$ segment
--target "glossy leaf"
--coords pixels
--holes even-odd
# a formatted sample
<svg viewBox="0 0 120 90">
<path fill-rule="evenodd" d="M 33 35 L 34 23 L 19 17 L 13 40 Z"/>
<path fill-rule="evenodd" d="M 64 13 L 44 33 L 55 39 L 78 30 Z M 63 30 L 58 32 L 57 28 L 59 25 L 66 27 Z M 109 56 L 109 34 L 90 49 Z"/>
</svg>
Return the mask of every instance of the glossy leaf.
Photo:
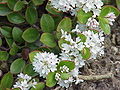
<svg viewBox="0 0 120 90">
<path fill-rule="evenodd" d="M 59 70 L 60 68 L 61 67 L 65 65 L 66 66 L 71 70 L 73 70 L 75 67 L 75 63 L 73 61 L 69 61 L 65 60 L 67 61 L 60 61 L 57 67 Z"/>
<path fill-rule="evenodd" d="M 17 1 L 18 0 L 7 0 L 8 7 L 13 10 L 15 5 Z"/>
<path fill-rule="evenodd" d="M 13 39 L 9 38 L 11 39 L 7 38 L 5 38 L 6 41 L 9 47 L 12 47 L 13 41 L 14 43 Z"/>
<path fill-rule="evenodd" d="M 20 11 L 24 6 L 24 2 L 19 0 L 19 2 L 18 0 L 14 7 L 14 11 Z"/>
<path fill-rule="evenodd" d="M 37 10 L 33 7 L 28 7 L 25 14 L 26 19 L 28 23 L 32 25 L 32 24 L 36 23 L 37 19 L 38 19 L 38 15 Z"/>
<path fill-rule="evenodd" d="M 68 32 L 71 31 L 72 27 L 72 22 L 70 18 L 66 17 L 62 19 L 58 25 L 57 30 L 57 31 L 61 31 L 61 29 Z"/>
<path fill-rule="evenodd" d="M 41 36 L 40 41 L 47 46 L 52 48 L 56 46 L 57 44 L 55 41 L 55 39 L 53 35 L 54 34 L 47 33 L 43 33 Z"/>
<path fill-rule="evenodd" d="M 9 52 L 10 55 L 16 55 L 19 49 L 19 47 L 15 44 L 17 43 L 13 43 Z"/>
<path fill-rule="evenodd" d="M 43 14 L 40 20 L 40 24 L 43 32 L 47 32 L 50 33 L 54 31 L 55 27 L 55 23 L 53 18 L 48 14 Z"/>
<path fill-rule="evenodd" d="M 0 16 L 4 16 L 8 15 L 11 11 L 8 7 L 8 6 L 4 4 L 0 4 Z"/>
<path fill-rule="evenodd" d="M 118 16 L 120 15 L 120 11 L 116 8 L 113 6 L 107 5 L 109 6 L 104 6 L 101 11 L 100 16 L 101 17 L 105 17 L 108 13 L 113 12 L 114 12 L 115 15 Z"/>
<path fill-rule="evenodd" d="M 90 12 L 86 13 L 81 9 L 77 12 L 77 16 L 79 23 L 84 23 L 85 25 L 88 20 L 92 15 L 92 13 Z"/>
<path fill-rule="evenodd" d="M 105 18 L 103 18 L 99 17 L 99 23 L 101 28 L 104 32 L 106 34 L 110 34 L 111 30 L 110 32 L 110 26 L 107 19 Z"/>
<path fill-rule="evenodd" d="M 0 61 L 4 61 L 8 60 L 9 56 L 9 54 L 5 51 L 0 51 Z"/>
<path fill-rule="evenodd" d="M 56 9 L 52 7 L 53 6 L 49 4 L 49 1 L 46 6 L 46 10 L 50 13 L 54 15 L 62 15 L 62 12 L 61 12 Z"/>
<path fill-rule="evenodd" d="M 19 58 L 20 59 L 16 59 L 11 65 L 10 68 L 10 72 L 14 74 L 16 74 L 22 72 L 23 69 L 25 65 L 25 61 L 23 59 Z"/>
<path fill-rule="evenodd" d="M 44 0 L 32 0 L 32 1 L 36 6 L 41 5 L 43 4 Z"/>
<path fill-rule="evenodd" d="M 9 21 L 10 22 L 15 24 L 19 24 L 24 22 L 25 21 L 23 17 L 23 16 L 16 12 L 15 12 L 8 14 L 7 17 Z"/>
<path fill-rule="evenodd" d="M 0 26 L 0 31 L 4 37 L 9 38 L 13 37 L 12 36 L 12 28 L 7 26 L 2 26 L 1 28 Z"/>
<path fill-rule="evenodd" d="M 25 41 L 30 43 L 34 42 L 38 39 L 40 35 L 37 29 L 33 28 L 28 28 L 28 29 L 24 31 L 22 37 Z"/>
<path fill-rule="evenodd" d="M 34 89 L 34 87 L 29 90 L 43 90 L 45 86 L 46 85 L 42 82 L 38 83 L 37 86 L 36 84 Z"/>
<path fill-rule="evenodd" d="M 81 52 L 82 58 L 86 60 L 90 58 L 91 57 L 91 53 L 89 48 L 84 48 Z"/>
<path fill-rule="evenodd" d="M 2 90 L 6 90 L 6 88 L 11 88 L 13 83 L 13 75 L 9 72 L 7 73 L 3 76 L 3 77 L 1 81 L 1 87 L 4 89 Z"/>
<path fill-rule="evenodd" d="M 12 35 L 14 40 L 18 42 L 23 42 L 24 41 L 22 37 L 23 32 L 20 28 L 16 27 L 14 27 L 12 31 Z"/>
<path fill-rule="evenodd" d="M 56 73 L 54 72 L 50 72 L 47 76 L 46 80 L 46 84 L 48 87 L 52 87 L 56 85 L 57 81 L 55 79 L 55 75 Z"/>
<path fill-rule="evenodd" d="M 30 61 L 33 62 L 35 60 L 33 60 L 35 55 L 41 51 L 34 51 L 30 53 L 29 56 Z"/>
<path fill-rule="evenodd" d="M 33 69 L 33 68 L 32 64 L 27 64 L 24 69 L 23 72 L 23 73 L 33 77 L 37 75 L 38 75 Z"/>
<path fill-rule="evenodd" d="M 70 78 L 68 77 L 72 76 L 68 73 L 61 73 L 61 77 L 60 75 L 61 79 L 66 80 Z"/>
</svg>

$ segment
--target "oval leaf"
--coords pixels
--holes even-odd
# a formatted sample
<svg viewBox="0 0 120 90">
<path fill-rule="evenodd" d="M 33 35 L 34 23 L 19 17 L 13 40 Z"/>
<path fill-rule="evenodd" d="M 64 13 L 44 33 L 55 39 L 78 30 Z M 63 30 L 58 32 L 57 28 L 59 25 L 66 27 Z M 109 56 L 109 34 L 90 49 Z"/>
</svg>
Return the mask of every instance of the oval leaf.
<svg viewBox="0 0 120 90">
<path fill-rule="evenodd" d="M 0 61 L 4 61 L 8 60 L 9 56 L 9 54 L 5 51 L 0 51 Z"/>
<path fill-rule="evenodd" d="M 75 67 L 75 63 L 72 61 L 60 61 L 60 62 L 57 67 L 59 70 L 60 68 L 61 67 L 65 65 L 66 66 L 71 70 L 73 70 Z"/>
<path fill-rule="evenodd" d="M 30 53 L 29 56 L 30 61 L 33 62 L 34 60 L 34 56 L 41 51 L 34 51 Z"/>
<path fill-rule="evenodd" d="M 3 89 L 1 90 L 6 90 L 6 88 L 11 88 L 13 83 L 13 76 L 9 71 L 8 73 L 4 75 L 1 81 L 1 86 Z"/>
<path fill-rule="evenodd" d="M 38 18 L 38 14 L 36 9 L 32 7 L 28 7 L 25 14 L 26 19 L 28 23 L 32 25 L 32 24 L 36 23 L 36 22 Z"/>
<path fill-rule="evenodd" d="M 57 73 L 53 72 L 49 72 L 51 73 L 48 73 L 46 80 L 46 84 L 48 87 L 52 87 L 56 85 L 57 81 L 55 79 L 55 74 Z"/>
<path fill-rule="evenodd" d="M 49 33 L 43 33 L 41 36 L 40 41 L 49 47 L 53 48 L 54 47 L 57 45 L 56 43 L 53 35 Z"/>
<path fill-rule="evenodd" d="M 23 32 L 20 28 L 16 27 L 14 27 L 12 31 L 12 35 L 14 40 L 18 42 L 23 42 L 24 41 L 22 37 Z"/>
<path fill-rule="evenodd" d="M 55 24 L 54 20 L 51 16 L 47 14 L 43 14 L 40 20 L 40 24 L 43 32 L 48 32 L 49 33 L 53 32 L 55 28 Z"/>
<path fill-rule="evenodd" d="M 70 18 L 66 17 L 65 18 L 61 20 L 59 24 L 58 23 L 57 31 L 61 31 L 62 28 L 63 30 L 68 32 L 71 31 L 72 27 L 72 22 Z"/>
<path fill-rule="evenodd" d="M 36 6 L 41 5 L 43 4 L 44 0 L 32 0 L 32 1 Z"/>
<path fill-rule="evenodd" d="M 79 22 L 82 23 L 86 24 L 86 23 L 88 20 L 92 15 L 92 13 L 91 12 L 85 13 L 81 8 L 77 13 L 77 17 Z"/>
<path fill-rule="evenodd" d="M 24 69 L 23 72 L 23 73 L 33 77 L 37 75 L 38 75 L 33 69 L 33 68 L 32 64 L 27 64 Z"/>
<path fill-rule="evenodd" d="M 7 4 L 9 8 L 13 10 L 15 5 L 17 1 L 18 0 L 7 0 Z"/>
<path fill-rule="evenodd" d="M 45 86 L 45 85 L 42 81 L 40 84 L 39 82 L 36 86 L 35 84 L 35 89 L 34 87 L 29 90 L 43 90 Z"/>
<path fill-rule="evenodd" d="M 0 4 L 0 16 L 4 16 L 8 15 L 11 11 L 7 6 L 8 5 L 2 4 Z"/>
<path fill-rule="evenodd" d="M 84 48 L 81 53 L 83 59 L 89 59 L 91 57 L 91 53 L 89 48 Z"/>
<path fill-rule="evenodd" d="M 101 17 L 105 17 L 108 13 L 113 12 L 114 12 L 115 15 L 118 16 L 120 15 L 120 11 L 116 8 L 113 6 L 107 5 L 109 6 L 104 6 L 101 11 L 100 15 Z"/>
<path fill-rule="evenodd" d="M 24 16 L 22 16 L 18 13 L 16 12 L 15 12 L 8 14 L 7 17 L 9 21 L 10 22 L 15 24 L 19 24 L 24 22 L 25 21 L 23 17 Z"/>
<path fill-rule="evenodd" d="M 23 69 L 25 65 L 25 61 L 22 59 L 17 59 L 11 64 L 10 68 L 10 72 L 14 74 L 16 74 L 22 72 Z"/>
<path fill-rule="evenodd" d="M 22 38 L 26 41 L 30 43 L 31 43 L 37 40 L 38 39 L 40 34 L 39 33 L 37 29 L 33 28 L 29 28 L 23 32 Z"/>
<path fill-rule="evenodd" d="M 12 34 L 12 28 L 7 26 L 2 26 L 1 28 L 0 26 L 0 30 L 3 36 L 7 38 L 11 38 L 12 36 L 11 32 Z"/>
<path fill-rule="evenodd" d="M 17 1 L 17 2 L 14 7 L 14 11 L 20 11 L 24 6 L 24 2 L 22 1 Z"/>
</svg>

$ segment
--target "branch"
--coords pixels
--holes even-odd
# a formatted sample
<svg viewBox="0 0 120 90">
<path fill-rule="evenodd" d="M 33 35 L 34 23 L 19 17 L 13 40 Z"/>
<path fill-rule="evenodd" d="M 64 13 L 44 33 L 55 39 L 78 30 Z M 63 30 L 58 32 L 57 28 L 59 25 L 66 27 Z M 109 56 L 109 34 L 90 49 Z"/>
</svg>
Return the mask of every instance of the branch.
<svg viewBox="0 0 120 90">
<path fill-rule="evenodd" d="M 81 79 L 88 81 L 89 80 L 98 80 L 111 78 L 114 76 L 113 73 L 106 73 L 108 74 L 100 75 L 88 75 L 90 76 L 79 75 L 78 78 Z"/>
</svg>

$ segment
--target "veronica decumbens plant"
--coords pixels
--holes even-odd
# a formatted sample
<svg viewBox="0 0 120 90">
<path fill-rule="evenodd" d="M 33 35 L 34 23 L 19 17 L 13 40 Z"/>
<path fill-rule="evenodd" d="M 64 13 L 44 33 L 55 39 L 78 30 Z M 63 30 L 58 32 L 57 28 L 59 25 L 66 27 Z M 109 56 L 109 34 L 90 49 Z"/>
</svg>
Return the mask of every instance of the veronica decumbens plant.
<svg viewBox="0 0 120 90">
<path fill-rule="evenodd" d="M 86 80 L 95 80 L 93 79 L 100 80 L 92 75 L 91 78 L 82 76 L 81 77 L 82 71 L 79 70 L 86 65 L 87 60 L 97 59 L 98 56 L 104 55 L 104 43 L 105 35 L 110 33 L 110 25 L 113 25 L 113 23 L 120 13 L 118 9 L 114 7 L 109 5 L 105 6 L 101 0 L 49 0 L 44 8 L 45 8 L 48 14 L 40 15 L 41 11 L 38 13 L 39 8 L 43 8 L 41 6 L 44 2 L 44 0 L 31 0 L 27 2 L 26 0 L 22 1 L 22 0 L 17 1 L 15 0 L 3 0 L 0 4 L 0 16 L 7 16 L 8 21 L 13 25 L 17 25 L 17 27 L 9 27 L 12 25 L 4 26 L 0 27 L 0 31 L 9 47 L 10 48 L 9 53 L 5 51 L 0 51 L 0 56 L 2 55 L 2 59 L 0 58 L 0 60 L 6 60 L 11 56 L 17 55 L 17 57 L 20 57 L 19 53 L 22 51 L 22 58 L 18 58 L 14 60 L 10 67 L 10 73 L 5 74 L 5 75 L 1 81 L 0 89 L 12 88 L 14 90 L 42 90 L 45 86 L 45 84 L 49 87 L 52 87 L 56 85 L 59 85 L 66 88 L 70 87 L 73 83 L 77 84 Z M 16 79 L 14 85 L 12 85 L 13 81 L 13 74 L 18 74 Z M 6 80 L 10 81 L 10 84 L 4 84 Z M 29 54 L 29 61 L 24 61 L 28 59 L 28 52 Z M 24 23 L 28 28 L 24 28 Z M 2 40 L 0 37 L 0 47 Z M 107 77 L 112 77 L 109 73 Z M 44 80 L 44 83 L 38 80 Z M 31 49 L 26 49 L 27 46 Z M 23 13 L 25 10 L 25 16 Z M 67 15 L 69 17 L 63 17 Z M 40 17 L 40 20 L 36 20 Z M 107 76 L 101 76 L 105 78 Z M 26 10 L 25 5 L 27 8 Z"/>
</svg>

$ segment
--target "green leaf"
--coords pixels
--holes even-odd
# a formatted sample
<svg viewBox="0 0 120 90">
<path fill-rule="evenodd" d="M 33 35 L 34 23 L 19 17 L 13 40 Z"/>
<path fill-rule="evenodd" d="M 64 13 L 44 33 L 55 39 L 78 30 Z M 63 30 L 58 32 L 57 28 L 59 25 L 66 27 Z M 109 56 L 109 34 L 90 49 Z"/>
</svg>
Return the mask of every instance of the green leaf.
<svg viewBox="0 0 120 90">
<path fill-rule="evenodd" d="M 8 21 L 15 24 L 19 24 L 24 22 L 25 21 L 23 16 L 16 12 L 12 12 L 14 13 L 11 13 L 7 15 Z"/>
<path fill-rule="evenodd" d="M 83 34 L 79 33 L 81 34 L 78 34 L 78 36 L 81 40 L 81 42 L 86 42 L 87 37 Z"/>
<path fill-rule="evenodd" d="M 26 19 L 28 23 L 32 25 L 32 24 L 36 23 L 37 19 L 38 19 L 38 15 L 37 10 L 33 7 L 28 7 L 25 14 Z"/>
<path fill-rule="evenodd" d="M 10 55 L 16 55 L 19 49 L 19 47 L 15 44 L 17 43 L 13 43 L 11 48 L 9 52 Z"/>
<path fill-rule="evenodd" d="M 49 73 L 48 74 L 46 80 L 46 84 L 48 87 L 52 87 L 56 85 L 57 81 L 55 80 L 55 76 L 56 72 L 51 72 Z"/>
<path fill-rule="evenodd" d="M 16 27 L 14 27 L 12 31 L 12 35 L 14 40 L 18 42 L 23 42 L 24 41 L 22 37 L 23 32 L 20 28 Z"/>
<path fill-rule="evenodd" d="M 70 43 L 62 38 L 58 41 L 58 44 L 61 49 L 63 47 L 61 45 L 64 43 L 70 44 Z"/>
<path fill-rule="evenodd" d="M 0 47 L 2 44 L 2 40 L 0 36 Z"/>
<path fill-rule="evenodd" d="M 33 62 L 35 60 L 33 60 L 35 55 L 41 51 L 34 51 L 30 53 L 29 56 L 30 61 Z"/>
<path fill-rule="evenodd" d="M 85 13 L 81 8 L 77 13 L 77 17 L 79 22 L 82 23 L 86 24 L 86 23 L 91 16 L 92 16 L 92 12 Z"/>
<path fill-rule="evenodd" d="M 110 32 L 110 26 L 107 19 L 105 18 L 103 18 L 99 17 L 99 23 L 101 28 L 104 32 L 106 34 L 110 34 L 111 30 Z"/>
<path fill-rule="evenodd" d="M 0 16 L 4 16 L 8 15 L 11 11 L 7 6 L 8 5 L 2 4 L 0 4 Z"/>
<path fill-rule="evenodd" d="M 32 1 L 36 6 L 41 5 L 43 4 L 44 0 L 32 0 Z"/>
<path fill-rule="evenodd" d="M 54 15 L 62 15 L 62 12 L 61 12 L 56 9 L 52 7 L 53 6 L 49 4 L 49 1 L 46 6 L 46 10 L 50 13 Z"/>
<path fill-rule="evenodd" d="M 50 33 L 54 31 L 55 27 L 55 23 L 53 18 L 48 14 L 43 14 L 40 20 L 40 24 L 43 32 L 47 32 Z"/>
<path fill-rule="evenodd" d="M 9 38 L 11 39 L 7 38 L 5 38 L 6 41 L 9 47 L 11 48 L 14 41 L 12 40 L 14 39 Z"/>
<path fill-rule="evenodd" d="M 72 76 L 68 73 L 61 73 L 61 77 L 60 75 L 61 79 L 66 80 L 70 78 L 68 77 Z"/>
<path fill-rule="evenodd" d="M 104 6 L 101 11 L 100 16 L 101 17 L 105 17 L 108 13 L 113 12 L 114 12 L 115 15 L 118 16 L 120 15 L 120 11 L 116 8 L 114 6 L 106 5 L 108 6 Z"/>
<path fill-rule="evenodd" d="M 23 69 L 25 65 L 25 61 L 23 59 L 19 58 L 20 59 L 16 59 L 11 65 L 10 68 L 10 72 L 14 74 L 16 74 L 22 72 Z"/>
<path fill-rule="evenodd" d="M 24 6 L 24 2 L 19 0 L 19 2 L 18 0 L 14 7 L 14 11 L 20 11 Z"/>
<path fill-rule="evenodd" d="M 81 52 L 82 58 L 86 60 L 90 58 L 91 56 L 91 54 L 90 49 L 85 47 Z"/>
<path fill-rule="evenodd" d="M 9 54 L 5 51 L 0 51 L 0 61 L 4 61 L 8 60 L 9 56 Z"/>
<path fill-rule="evenodd" d="M 71 31 L 72 27 L 72 22 L 70 18 L 66 17 L 62 19 L 58 25 L 57 30 L 57 31 L 61 32 L 61 29 L 63 29 L 63 30 L 68 32 Z"/>
<path fill-rule="evenodd" d="M 40 35 L 37 29 L 33 28 L 28 28 L 28 29 L 24 31 L 22 37 L 25 41 L 30 43 L 34 42 L 38 39 Z"/>
<path fill-rule="evenodd" d="M 17 1 L 18 0 L 7 0 L 7 4 L 9 8 L 13 10 L 15 5 Z"/>
<path fill-rule="evenodd" d="M 57 44 L 55 41 L 54 35 L 49 33 L 43 33 L 41 36 L 40 40 L 43 44 L 47 45 L 47 46 L 52 48 L 56 46 Z"/>
<path fill-rule="evenodd" d="M 66 66 L 71 70 L 73 70 L 75 67 L 75 63 L 73 61 L 69 61 L 65 60 L 67 61 L 60 61 L 57 67 L 59 70 L 60 68 L 61 67 L 65 65 Z"/>
<path fill-rule="evenodd" d="M 32 64 L 27 64 L 24 69 L 23 72 L 23 73 L 33 77 L 37 75 L 38 75 L 33 69 L 33 68 Z"/>
<path fill-rule="evenodd" d="M 29 90 L 43 90 L 45 86 L 46 85 L 42 82 L 38 83 L 37 86 L 36 84 L 34 89 L 34 87 Z"/>
<path fill-rule="evenodd" d="M 1 87 L 4 89 L 2 90 L 6 90 L 6 88 L 11 88 L 13 83 L 13 76 L 9 71 L 8 73 L 4 75 L 1 81 Z"/>
<path fill-rule="evenodd" d="M 12 28 L 7 26 L 2 26 L 1 28 L 0 26 L 0 30 L 3 36 L 7 38 L 11 38 L 12 36 L 11 32 L 12 34 Z"/>
</svg>

